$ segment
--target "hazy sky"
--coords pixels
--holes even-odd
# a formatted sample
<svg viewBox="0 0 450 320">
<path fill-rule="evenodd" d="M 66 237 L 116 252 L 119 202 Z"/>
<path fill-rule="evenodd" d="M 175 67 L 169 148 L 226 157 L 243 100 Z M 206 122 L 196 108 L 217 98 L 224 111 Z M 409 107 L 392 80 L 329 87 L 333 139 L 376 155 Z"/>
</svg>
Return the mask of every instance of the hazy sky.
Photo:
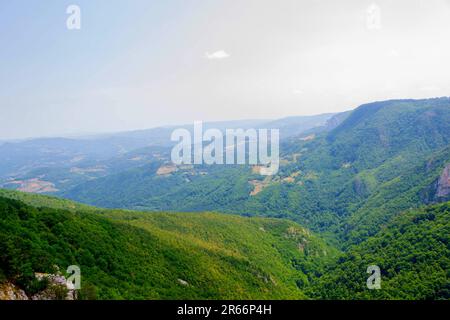
<svg viewBox="0 0 450 320">
<path fill-rule="evenodd" d="M 376 1 L 354 0 L 126 0 L 15 0 L 0 2 L 0 139 L 147 128 L 161 125 L 202 121 L 253 118 L 277 118 L 293 115 L 306 115 L 347 110 L 366 102 L 395 98 L 418 98 L 450 95 L 450 0 L 392 0 Z M 81 7 L 81 30 L 68 30 L 66 26 L 66 9 L 71 3 Z"/>
</svg>

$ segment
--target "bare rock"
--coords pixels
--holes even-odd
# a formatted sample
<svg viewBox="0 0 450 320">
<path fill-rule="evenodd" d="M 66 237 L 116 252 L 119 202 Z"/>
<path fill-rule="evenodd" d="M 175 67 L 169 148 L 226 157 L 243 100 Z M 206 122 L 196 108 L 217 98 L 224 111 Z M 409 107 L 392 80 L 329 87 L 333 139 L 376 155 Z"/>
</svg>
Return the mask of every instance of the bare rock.
<svg viewBox="0 0 450 320">
<path fill-rule="evenodd" d="M 450 164 L 448 164 L 444 169 L 441 175 L 438 180 L 437 186 L 436 197 L 439 198 L 447 198 L 450 194 Z"/>
<path fill-rule="evenodd" d="M 52 274 L 39 273 L 35 273 L 35 277 L 40 281 L 47 280 L 49 284 L 47 288 L 41 292 L 36 294 L 31 297 L 32 300 L 76 300 L 76 291 L 73 284 L 67 281 L 65 277 L 59 274 L 56 275 Z"/>
<path fill-rule="evenodd" d="M 29 300 L 28 296 L 26 295 L 24 291 L 15 286 L 14 284 L 10 282 L 5 282 L 7 283 L 0 284 L 0 300 Z"/>
<path fill-rule="evenodd" d="M 181 279 L 177 279 L 178 283 L 184 286 L 188 286 L 190 284 L 186 281 Z"/>
</svg>

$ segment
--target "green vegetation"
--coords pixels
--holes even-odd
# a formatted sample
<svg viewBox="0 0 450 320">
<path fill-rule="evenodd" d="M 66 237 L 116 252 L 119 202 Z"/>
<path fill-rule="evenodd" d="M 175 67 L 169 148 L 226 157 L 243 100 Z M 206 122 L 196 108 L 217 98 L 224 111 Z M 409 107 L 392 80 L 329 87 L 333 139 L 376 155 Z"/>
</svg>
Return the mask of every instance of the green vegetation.
<svg viewBox="0 0 450 320">
<path fill-rule="evenodd" d="M 450 299 L 450 202 L 408 211 L 398 215 L 375 235 L 341 254 L 304 228 L 287 220 L 260 218 L 249 218 L 212 213 L 149 213 L 115 210 L 72 209 L 78 205 L 67 200 L 8 191 L 4 195 L 31 203 L 54 205 L 59 209 L 30 206 L 20 201 L 0 197 L 0 282 L 7 280 L 14 282 L 31 294 L 43 289 L 43 284 L 34 280 L 34 272 L 55 273 L 57 266 L 64 268 L 73 264 L 81 265 L 83 283 L 80 298 L 94 299 L 306 299 L 310 298 L 329 299 Z M 382 290 L 370 290 L 366 289 L 367 269 L 368 265 L 379 265 L 382 273 Z"/>
<path fill-rule="evenodd" d="M 124 160 L 109 166 L 111 174 L 81 183 L 60 196 L 109 209 L 100 209 L 61 199 L 0 190 L 0 281 L 11 279 L 31 292 L 38 290 L 41 284 L 34 282 L 33 271 L 51 272 L 55 265 L 62 267 L 76 263 L 82 267 L 84 283 L 82 297 L 141 299 L 191 298 L 224 299 L 298 299 L 309 298 L 332 299 L 450 299 L 450 248 L 449 239 L 450 187 L 448 172 L 450 165 L 450 98 L 421 100 L 394 100 L 363 105 L 344 117 L 340 125 L 313 129 L 308 136 L 294 137 L 282 141 L 282 164 L 277 175 L 268 178 L 257 175 L 249 166 L 195 166 L 160 172 L 165 160 L 160 156 L 143 166 L 131 166 Z M 366 286 L 368 265 L 379 265 L 382 273 L 382 290 L 368 290 Z M 144 210 L 148 212 L 125 211 L 121 209 Z"/>
<path fill-rule="evenodd" d="M 447 203 L 409 211 L 398 216 L 386 227 L 382 229 L 379 233 L 360 244 L 351 248 L 326 269 L 325 273 L 311 288 L 310 293 L 313 297 L 331 299 L 450 299 L 450 202 Z M 378 265 L 381 270 L 381 290 L 370 290 L 365 286 L 368 276 L 366 272 L 368 265 Z"/>
<path fill-rule="evenodd" d="M 172 214 L 166 213 L 150 214 L 135 212 L 102 210 L 98 212 L 80 209 L 69 211 L 61 207 L 74 208 L 75 204 L 46 197 L 8 193 L 9 195 L 33 203 L 56 205 L 58 209 L 31 206 L 19 201 L 0 197 L 0 276 L 3 280 L 11 279 L 32 294 L 40 288 L 34 277 L 34 272 L 55 273 L 55 265 L 63 269 L 70 265 L 80 265 L 82 272 L 83 289 L 80 298 L 117 299 L 268 299 L 297 299 L 306 298 L 303 292 L 311 278 L 305 271 L 320 270 L 321 261 L 330 260 L 335 251 L 305 229 L 292 222 L 280 220 L 241 217 L 209 213 L 195 214 Z"/>
<path fill-rule="evenodd" d="M 6 198 L 20 201 L 32 206 L 40 208 L 45 208 L 62 209 L 70 211 L 82 210 L 87 211 L 101 211 L 101 209 L 95 207 L 82 204 L 69 200 L 52 196 L 40 195 L 38 196 L 34 194 L 5 189 L 0 189 L 0 198 Z"/>
<path fill-rule="evenodd" d="M 262 191 L 254 196 L 250 194 L 253 188 L 249 181 L 263 179 L 246 166 L 196 166 L 193 172 L 182 170 L 167 176 L 157 176 L 155 166 L 139 167 L 82 184 L 61 196 L 82 202 L 104 207 L 159 211 L 216 211 L 251 216 L 255 215 L 291 219 L 343 246 L 363 241 L 367 237 L 373 235 L 396 214 L 411 207 L 417 207 L 430 202 L 423 194 L 433 192 L 433 185 L 445 166 L 450 163 L 450 98 L 421 100 L 396 100 L 367 104 L 356 109 L 335 129 L 318 135 L 313 139 L 291 138 L 283 142 L 281 147 L 283 163 L 277 176 L 273 177 Z M 293 174 L 297 175 L 291 183 L 283 180 Z M 450 200 L 450 196 L 440 200 Z"/>
</svg>

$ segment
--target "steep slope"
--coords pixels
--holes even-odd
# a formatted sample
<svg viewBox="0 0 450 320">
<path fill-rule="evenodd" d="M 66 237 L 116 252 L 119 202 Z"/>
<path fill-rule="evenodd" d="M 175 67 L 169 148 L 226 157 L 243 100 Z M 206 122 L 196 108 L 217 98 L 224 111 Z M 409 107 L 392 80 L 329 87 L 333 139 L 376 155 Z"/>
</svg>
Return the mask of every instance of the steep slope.
<svg viewBox="0 0 450 320">
<path fill-rule="evenodd" d="M 116 299 L 268 299 L 306 298 L 303 292 L 310 279 L 309 270 L 319 270 L 323 260 L 329 260 L 335 251 L 305 229 L 292 222 L 280 220 L 247 218 L 209 213 L 195 214 L 170 214 L 166 213 L 150 214 L 126 211 L 91 210 L 65 201 L 28 195 L 23 197 L 9 193 L 9 197 L 19 198 L 30 203 L 39 203 L 39 208 L 11 199 L 0 197 L 0 282 L 10 280 L 31 295 L 43 287 L 34 277 L 35 272 L 54 273 L 56 265 L 63 271 L 70 265 L 79 265 L 82 273 L 82 283 L 81 298 Z M 46 203 L 59 209 L 46 208 L 41 205 Z"/>
<path fill-rule="evenodd" d="M 374 234 L 386 223 L 399 212 L 410 208 L 414 208 L 425 204 L 442 202 L 450 200 L 450 195 L 439 189 L 447 171 L 450 165 L 450 147 L 434 153 L 428 158 L 412 168 L 398 168 L 398 164 L 392 168 L 389 163 L 381 166 L 375 170 L 367 171 L 365 178 L 358 178 L 361 184 L 365 184 L 368 178 L 376 179 L 377 185 L 373 186 L 369 197 L 345 220 L 344 225 L 345 231 L 342 238 L 349 243 L 357 243 L 369 236 Z M 391 176 L 387 171 L 397 169 L 395 176 Z"/>
<path fill-rule="evenodd" d="M 328 113 L 326 114 L 322 114 L 310 116 L 298 116 L 288 117 L 273 121 L 265 123 L 259 127 L 269 129 L 276 129 L 280 130 L 280 135 L 282 139 L 285 139 L 293 136 L 297 136 L 304 133 L 316 128 L 320 128 L 325 129 L 329 121 L 332 119 L 339 121 L 337 115 L 339 114 Z"/>
<path fill-rule="evenodd" d="M 416 100 L 396 100 L 371 103 L 358 108 L 339 126 L 327 135 L 327 140 L 333 142 L 328 150 L 332 153 L 334 161 L 354 163 L 355 167 L 365 169 L 375 167 L 396 155 L 406 155 L 411 156 L 424 154 L 448 145 L 450 137 L 450 101 L 447 97 L 438 99 Z"/>
<path fill-rule="evenodd" d="M 361 244 L 353 247 L 333 264 L 329 265 L 324 274 L 315 284 L 309 292 L 315 297 L 329 299 L 450 299 L 450 202 L 442 204 L 426 207 L 405 212 L 399 215 L 377 234 Z M 366 271 L 369 265 L 378 265 L 381 271 L 381 290 L 369 290 L 366 285 L 366 280 L 369 276 Z"/>
<path fill-rule="evenodd" d="M 158 175 L 156 168 L 142 167 L 85 183 L 62 195 L 69 198 L 91 204 L 104 206 L 151 210 L 195 211 L 211 210 L 248 215 L 257 215 L 292 219 L 316 231 L 323 232 L 342 242 L 357 243 L 376 233 L 381 226 L 402 210 L 436 201 L 446 201 L 446 196 L 432 197 L 438 193 L 439 178 L 450 161 L 449 145 L 450 133 L 450 98 L 420 100 L 393 100 L 362 105 L 349 114 L 344 114 L 331 131 L 289 138 L 281 143 L 281 168 L 276 176 L 266 178 L 254 173 L 249 166 L 197 166 L 193 168 L 179 168 L 170 174 Z"/>
</svg>

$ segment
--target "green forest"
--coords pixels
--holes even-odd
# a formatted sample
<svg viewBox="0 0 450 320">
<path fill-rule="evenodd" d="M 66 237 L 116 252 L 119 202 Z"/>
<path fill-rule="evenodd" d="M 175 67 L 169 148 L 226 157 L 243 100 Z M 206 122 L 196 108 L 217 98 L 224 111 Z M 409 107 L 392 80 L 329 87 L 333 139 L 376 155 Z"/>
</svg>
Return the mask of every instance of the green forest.
<svg viewBox="0 0 450 320">
<path fill-rule="evenodd" d="M 35 272 L 54 273 L 56 267 L 64 268 L 70 265 L 80 265 L 83 284 L 79 294 L 79 299 L 448 299 L 450 295 L 449 271 L 450 267 L 450 202 L 407 211 L 399 215 L 373 237 L 343 252 L 327 244 L 314 234 L 295 223 L 284 219 L 250 218 L 214 213 L 153 213 L 87 208 L 66 200 L 6 191 L 0 198 L 0 281 L 13 281 L 31 295 L 43 287 L 34 276 Z M 368 290 L 366 286 L 366 267 L 372 264 L 378 264 L 382 271 L 382 290 Z"/>
<path fill-rule="evenodd" d="M 47 284 L 36 279 L 35 273 L 54 273 L 71 265 L 81 266 L 82 285 L 78 299 L 363 299 L 450 300 L 450 125 L 450 98 L 420 100 L 392 100 L 367 104 L 336 118 L 333 126 L 310 129 L 302 135 L 289 137 L 281 141 L 281 160 L 279 173 L 270 177 L 260 176 L 252 167 L 243 165 L 226 166 L 202 165 L 171 170 L 163 174 L 167 162 L 164 151 L 143 166 L 129 167 L 123 157 L 100 163 L 112 174 L 86 178 L 72 188 L 47 195 L 43 195 L 0 189 L 0 283 L 12 283 L 31 295 L 42 290 Z M 381 273 L 381 289 L 369 289 L 367 267 L 377 265 Z M 45 175 L 45 168 L 39 168 L 40 176 Z M 57 175 L 59 181 L 66 177 Z"/>
<path fill-rule="evenodd" d="M 211 213 L 186 214 L 162 213 L 149 215 L 137 212 L 81 209 L 68 201 L 25 195 L 22 200 L 32 202 L 40 206 L 32 206 L 15 199 L 0 197 L 0 281 L 12 280 L 31 294 L 41 288 L 34 277 L 34 272 L 55 273 L 55 265 L 65 270 L 69 265 L 79 265 L 82 271 L 83 283 L 79 298 L 94 299 L 264 299 L 305 299 L 304 287 L 311 281 L 309 271 L 315 270 L 333 257 L 336 251 L 307 230 L 290 221 L 258 218 L 249 218 Z M 22 197 L 16 193 L 15 198 Z"/>
</svg>

